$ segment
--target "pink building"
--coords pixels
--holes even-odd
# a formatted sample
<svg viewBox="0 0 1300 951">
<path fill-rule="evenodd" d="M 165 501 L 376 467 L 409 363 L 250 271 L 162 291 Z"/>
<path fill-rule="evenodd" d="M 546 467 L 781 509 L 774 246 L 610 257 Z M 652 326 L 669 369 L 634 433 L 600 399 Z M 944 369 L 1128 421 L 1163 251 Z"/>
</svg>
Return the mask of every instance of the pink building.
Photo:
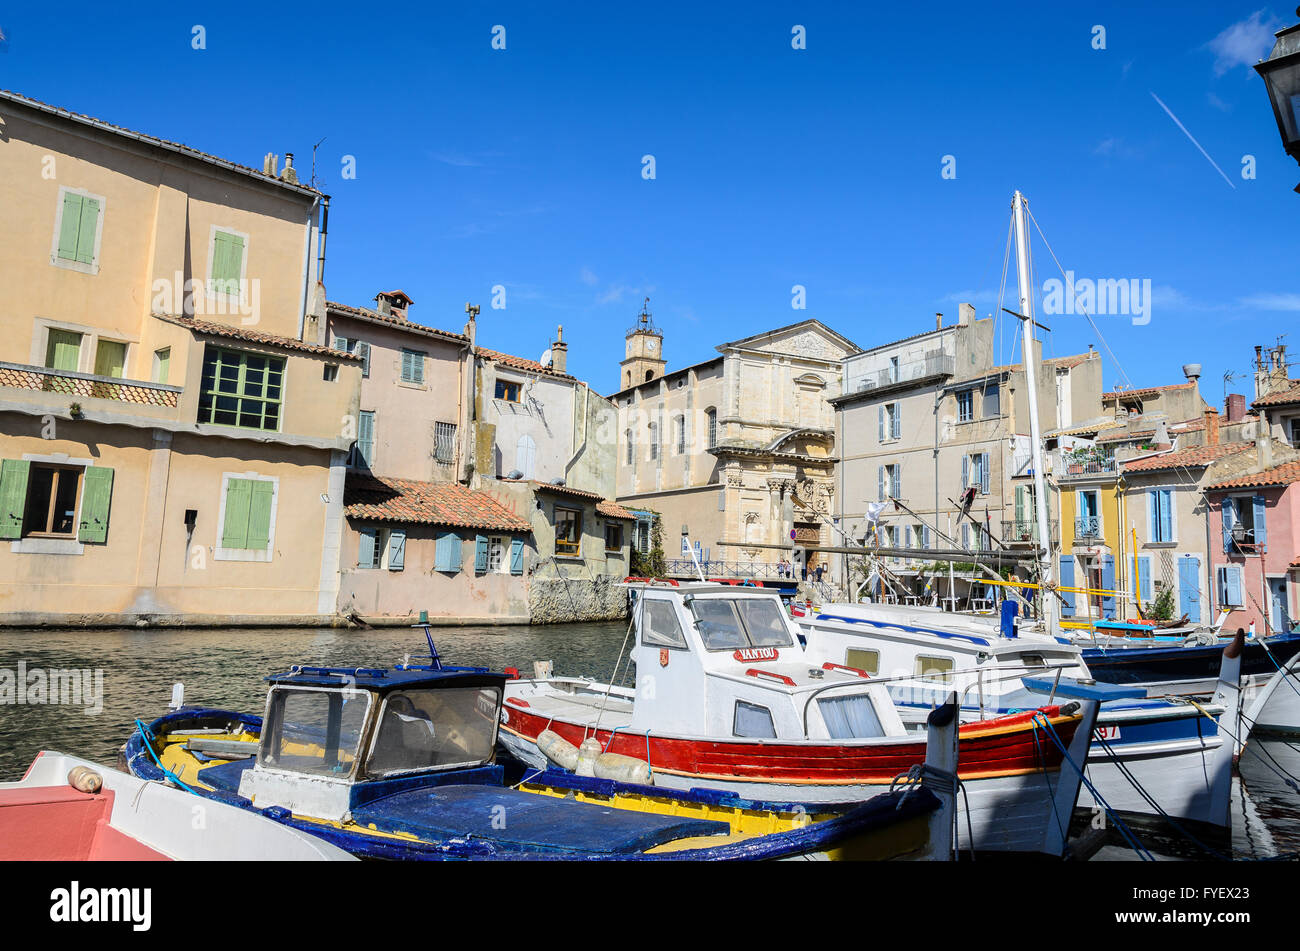
<svg viewBox="0 0 1300 951">
<path fill-rule="evenodd" d="M 1214 569 L 1215 605 L 1232 609 L 1224 628 L 1230 630 L 1255 624 L 1259 632 L 1289 631 L 1300 612 L 1296 589 L 1300 586 L 1300 461 L 1292 461 L 1261 470 L 1228 478 L 1206 487 L 1206 496 L 1209 502 L 1212 540 L 1210 555 Z"/>
</svg>

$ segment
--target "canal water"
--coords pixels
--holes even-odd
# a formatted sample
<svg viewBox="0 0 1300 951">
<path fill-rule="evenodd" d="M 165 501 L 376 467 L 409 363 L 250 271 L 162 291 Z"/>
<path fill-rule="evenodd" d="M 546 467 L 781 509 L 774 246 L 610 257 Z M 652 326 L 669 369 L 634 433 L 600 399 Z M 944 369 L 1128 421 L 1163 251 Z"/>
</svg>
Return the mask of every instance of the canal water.
<svg viewBox="0 0 1300 951">
<path fill-rule="evenodd" d="M 132 729 L 134 718 L 150 719 L 165 712 L 174 682 L 184 682 L 186 703 L 262 713 L 266 689 L 261 677 L 297 664 L 320 666 L 388 666 L 410 657 L 415 664 L 428 660 L 423 632 L 408 628 L 350 630 L 300 629 L 143 629 L 91 631 L 0 631 L 0 671 L 79 671 L 93 686 L 102 675 L 102 696 L 82 698 L 82 706 L 47 704 L 0 704 L 0 781 L 19 779 L 39 749 L 53 749 L 111 765 Z M 586 675 L 604 681 L 612 675 L 627 633 L 626 621 L 564 625 L 433 628 L 435 640 L 443 662 L 502 668 L 516 666 L 527 676 L 534 660 L 552 660 L 556 675 Z M 1289 783 L 1300 785 L 1300 743 L 1253 740 L 1241 760 L 1241 777 L 1234 779 L 1232 854 L 1238 858 L 1264 858 L 1300 852 L 1300 792 Z M 1193 844 L 1143 832 L 1138 839 L 1160 859 L 1205 858 L 1205 853 Z M 1097 858 L 1124 860 L 1136 857 L 1115 832 Z M 1223 852 L 1227 843 L 1214 843 Z"/>
</svg>

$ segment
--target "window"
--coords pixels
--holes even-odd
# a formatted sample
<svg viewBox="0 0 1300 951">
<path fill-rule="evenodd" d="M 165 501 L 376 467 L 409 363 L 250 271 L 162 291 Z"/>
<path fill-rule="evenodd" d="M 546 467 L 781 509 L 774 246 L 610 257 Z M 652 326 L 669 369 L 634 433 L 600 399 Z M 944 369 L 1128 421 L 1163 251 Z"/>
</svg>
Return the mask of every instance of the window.
<svg viewBox="0 0 1300 951">
<path fill-rule="evenodd" d="M 82 334 L 75 332 L 50 328 L 48 331 L 45 367 L 61 371 L 75 372 L 79 370 Z"/>
<path fill-rule="evenodd" d="M 1300 418 L 1296 418 L 1289 420 L 1289 441 L 1293 448 L 1300 448 Z"/>
<path fill-rule="evenodd" d="M 127 347 L 126 343 L 100 338 L 97 343 L 96 359 L 93 374 L 100 376 L 119 378 L 124 377 Z"/>
<path fill-rule="evenodd" d="M 220 549 L 239 551 L 270 552 L 277 481 L 272 479 L 227 477 L 225 481 L 220 541 Z"/>
<path fill-rule="evenodd" d="M 898 403 L 881 404 L 878 410 L 878 437 L 881 442 L 901 438 L 901 407 Z"/>
<path fill-rule="evenodd" d="M 488 548 L 488 559 L 487 570 L 490 572 L 501 572 L 504 558 L 504 539 L 501 537 L 489 537 Z"/>
<path fill-rule="evenodd" d="M 845 665 L 875 676 L 879 669 L 879 650 L 859 648 L 846 648 Z"/>
<path fill-rule="evenodd" d="M 333 382 L 337 380 L 338 372 L 338 364 L 324 364 L 323 369 L 323 380 L 326 382 Z"/>
<path fill-rule="evenodd" d="M 51 259 L 52 264 L 92 274 L 98 273 L 104 198 L 75 190 L 61 187 Z"/>
<path fill-rule="evenodd" d="M 458 573 L 461 568 L 462 539 L 455 532 L 445 532 L 437 536 L 435 551 L 435 570 L 441 572 Z"/>
<path fill-rule="evenodd" d="M 974 416 L 973 399 L 973 390 L 964 390 L 956 393 L 958 422 L 964 422 L 972 420 Z"/>
<path fill-rule="evenodd" d="M 349 464 L 355 468 L 370 468 L 374 457 L 374 411 L 359 411 L 356 443 L 353 448 L 352 457 Z"/>
<path fill-rule="evenodd" d="M 1149 537 L 1152 542 L 1159 543 L 1171 543 L 1175 541 L 1173 529 L 1172 489 L 1157 489 L 1148 492 L 1149 524 Z"/>
<path fill-rule="evenodd" d="M 648 598 L 643 595 L 639 602 L 641 618 L 640 636 L 643 645 L 655 647 L 667 647 L 673 649 L 688 650 L 688 645 L 678 619 L 672 602 L 660 599 Z"/>
<path fill-rule="evenodd" d="M 954 661 L 950 658 L 927 655 L 917 655 L 915 659 L 914 674 L 918 678 L 943 682 L 951 682 L 951 673 L 954 668 Z"/>
<path fill-rule="evenodd" d="M 157 383 L 161 383 L 165 384 L 169 382 L 170 352 L 170 347 L 157 350 L 154 353 L 153 368 L 153 381 Z"/>
<path fill-rule="evenodd" d="M 999 417 L 1000 413 L 1000 398 L 999 389 L 996 384 L 987 384 L 983 390 L 982 407 L 983 416 L 987 418 Z"/>
<path fill-rule="evenodd" d="M 520 402 L 520 385 L 516 382 L 509 381 L 498 379 L 495 384 L 495 398 L 516 403 Z"/>
<path fill-rule="evenodd" d="M 456 424 L 444 422 L 435 422 L 435 461 L 442 464 L 451 464 L 455 459 L 456 437 L 457 428 Z M 525 478 L 530 478 L 531 466 L 525 472 Z"/>
<path fill-rule="evenodd" d="M 198 422 L 279 432 L 283 395 L 284 359 L 263 354 L 229 350 L 208 345 L 205 351 L 199 400 Z"/>
<path fill-rule="evenodd" d="M 366 722 L 370 701 L 370 692 L 358 690 L 288 688 L 272 687 L 258 758 L 259 764 L 267 767 L 340 778 L 351 776 L 359 755 L 363 728 Z"/>
<path fill-rule="evenodd" d="M 650 549 L 651 522 L 646 520 L 638 520 L 635 532 L 635 542 L 637 551 L 643 554 L 648 554 Z"/>
<path fill-rule="evenodd" d="M 676 454 L 681 455 L 685 453 L 686 442 L 684 416 L 679 414 L 675 419 L 676 439 Z"/>
<path fill-rule="evenodd" d="M 111 467 L 50 464 L 26 460 L 7 459 L 0 462 L 0 539 L 18 540 L 27 536 L 52 538 L 97 543 L 106 542 L 114 471 Z"/>
<path fill-rule="evenodd" d="M 1221 512 L 1224 536 L 1224 551 L 1228 554 L 1256 554 L 1266 551 L 1266 503 L 1262 496 L 1224 497 L 1221 506 Z"/>
<path fill-rule="evenodd" d="M 897 498 L 902 498 L 901 485 L 901 464 L 891 464 L 878 467 L 878 501 L 885 501 L 892 497 Z"/>
<path fill-rule="evenodd" d="M 752 647 L 787 647 L 793 644 L 783 612 L 772 599 L 694 598 L 689 605 L 706 648 L 710 651 Z"/>
<path fill-rule="evenodd" d="M 246 255 L 246 237 L 238 233 L 214 228 L 212 234 L 212 245 L 209 272 L 209 289 L 211 293 L 235 296 L 240 294 L 243 280 Z"/>
<path fill-rule="evenodd" d="M 580 553 L 581 525 L 581 511 L 570 509 L 555 506 L 555 549 L 557 554 L 570 557 L 578 557 Z"/>
<path fill-rule="evenodd" d="M 710 408 L 705 411 L 706 419 L 707 445 L 708 449 L 716 448 L 717 442 L 717 413 L 715 408 Z"/>
<path fill-rule="evenodd" d="M 1220 606 L 1237 607 L 1243 607 L 1243 571 L 1241 565 L 1223 565 L 1217 567 L 1218 597 Z"/>
<path fill-rule="evenodd" d="M 770 710 L 766 707 L 737 699 L 735 707 L 733 723 L 733 735 L 738 737 L 773 738 L 777 736 Z"/>
<path fill-rule="evenodd" d="M 612 522 L 607 522 L 605 528 L 605 548 L 607 553 L 621 554 L 623 543 L 623 528 L 621 524 Z"/>
<path fill-rule="evenodd" d="M 465 768 L 482 764 L 491 759 L 495 747 L 501 692 L 500 687 L 443 687 L 438 689 L 395 690 L 385 697 L 373 746 L 366 763 L 367 776 L 384 776 L 419 770 Z"/>
<path fill-rule="evenodd" d="M 410 384 L 423 385 L 424 381 L 424 366 L 425 352 L 417 351 L 404 348 L 401 351 L 401 382 Z"/>
<path fill-rule="evenodd" d="M 890 382 L 895 383 L 899 382 L 900 360 L 899 356 L 891 356 L 889 359 L 889 374 Z"/>
<path fill-rule="evenodd" d="M 629 429 L 625 431 L 626 459 L 626 465 L 630 466 L 634 464 L 634 448 L 633 431 Z"/>
<path fill-rule="evenodd" d="M 362 375 L 364 379 L 369 377 L 371 345 L 367 342 L 361 341 L 356 339 L 336 336 L 333 348 L 357 355 L 362 358 Z"/>
<path fill-rule="evenodd" d="M 818 707 L 828 731 L 829 737 L 833 739 L 869 738 L 883 736 L 884 732 L 869 695 L 864 694 L 822 697 L 818 701 Z"/>
<path fill-rule="evenodd" d="M 973 486 L 978 487 L 981 493 L 988 494 L 990 490 L 990 471 L 989 454 L 985 452 L 962 456 L 962 484 L 964 489 Z"/>
<path fill-rule="evenodd" d="M 359 532 L 358 557 L 357 567 L 361 569 L 378 569 L 382 567 L 387 532 L 380 528 L 361 528 Z"/>
<path fill-rule="evenodd" d="M 658 429 L 657 424 L 652 422 L 648 424 L 649 438 L 649 460 L 656 460 L 658 457 L 659 444 L 658 437 Z"/>
</svg>

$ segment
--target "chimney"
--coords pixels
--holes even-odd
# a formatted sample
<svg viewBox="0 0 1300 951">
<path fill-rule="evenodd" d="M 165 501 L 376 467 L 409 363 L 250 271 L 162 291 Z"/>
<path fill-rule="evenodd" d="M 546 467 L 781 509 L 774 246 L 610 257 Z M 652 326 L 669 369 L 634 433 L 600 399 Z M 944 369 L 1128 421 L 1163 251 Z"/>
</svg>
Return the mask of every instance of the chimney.
<svg viewBox="0 0 1300 951">
<path fill-rule="evenodd" d="M 1157 450 L 1165 450 L 1171 448 L 1172 444 L 1168 432 L 1165 420 L 1162 419 L 1157 422 L 1153 439 L 1153 444 Z"/>
<path fill-rule="evenodd" d="M 1272 468 L 1273 464 L 1272 441 L 1265 420 L 1261 419 L 1259 423 L 1259 428 L 1256 442 L 1258 466 L 1261 471 Z"/>
<path fill-rule="evenodd" d="M 567 372 L 567 345 L 562 338 L 562 325 L 558 325 L 556 339 L 551 348 L 552 352 L 552 359 L 551 368 L 557 372 L 562 373 Z"/>
<path fill-rule="evenodd" d="M 1183 365 L 1182 369 L 1187 380 L 1194 383 L 1198 380 L 1202 372 L 1202 365 L 1197 363 L 1192 364 L 1187 364 Z"/>
<path fill-rule="evenodd" d="M 391 316 L 391 302 L 385 295 L 381 294 L 376 296 L 377 306 L 377 311 L 380 315 L 387 316 Z"/>
<path fill-rule="evenodd" d="M 943 314 L 936 312 L 936 330 L 942 329 Z"/>
<path fill-rule="evenodd" d="M 1232 393 L 1226 397 L 1225 410 L 1228 423 L 1240 422 L 1244 417 L 1246 405 L 1244 394 Z"/>
<path fill-rule="evenodd" d="M 263 174 L 273 177 L 278 177 L 278 156 L 273 153 L 269 152 L 264 156 L 263 169 Z"/>
<path fill-rule="evenodd" d="M 284 181 L 291 184 L 298 184 L 298 178 L 293 166 L 293 153 L 286 152 L 285 155 L 285 166 L 283 171 L 279 177 Z"/>
<path fill-rule="evenodd" d="M 468 318 L 464 328 L 464 335 L 468 338 L 470 352 L 474 351 L 476 340 L 476 315 L 479 313 L 480 307 L 467 302 L 465 308 Z"/>
<path fill-rule="evenodd" d="M 973 305 L 969 303 L 960 303 L 958 308 L 959 312 L 958 323 L 961 326 L 968 326 L 975 318 L 975 309 Z"/>
<path fill-rule="evenodd" d="M 1207 407 L 1204 412 L 1205 432 L 1205 446 L 1217 446 L 1219 443 L 1219 427 L 1220 417 L 1218 411 L 1212 407 Z"/>
</svg>

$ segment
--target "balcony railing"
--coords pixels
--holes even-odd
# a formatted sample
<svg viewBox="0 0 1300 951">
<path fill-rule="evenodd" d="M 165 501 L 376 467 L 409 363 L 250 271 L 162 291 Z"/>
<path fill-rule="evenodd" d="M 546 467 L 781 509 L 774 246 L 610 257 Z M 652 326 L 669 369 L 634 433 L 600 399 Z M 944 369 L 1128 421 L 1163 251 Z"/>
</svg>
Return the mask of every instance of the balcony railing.
<svg viewBox="0 0 1300 951">
<path fill-rule="evenodd" d="M 1085 479 L 1118 473 L 1117 462 L 1112 452 L 1090 451 L 1082 453 L 1063 452 L 1056 472 L 1058 480 L 1065 481 L 1073 479 Z"/>
<path fill-rule="evenodd" d="M 0 386 L 77 397 L 113 400 L 136 405 L 173 408 L 177 406 L 181 388 L 150 382 L 64 371 L 48 368 L 0 362 Z"/>
<path fill-rule="evenodd" d="M 924 359 L 903 364 L 896 368 L 891 367 L 852 378 L 848 382 L 851 392 L 859 392 L 939 375 L 951 375 L 955 373 L 955 357 L 940 353 L 927 355 Z"/>
<path fill-rule="evenodd" d="M 1091 539 L 1100 538 L 1102 534 L 1102 520 L 1100 516 L 1084 516 L 1075 519 L 1075 534 L 1077 538 Z"/>
<path fill-rule="evenodd" d="M 1039 533 L 1036 520 L 1002 520 L 1002 541 L 1006 544 L 1039 544 Z M 1050 520 L 1048 529 L 1053 543 L 1059 543 L 1059 525 L 1055 522 Z"/>
</svg>

